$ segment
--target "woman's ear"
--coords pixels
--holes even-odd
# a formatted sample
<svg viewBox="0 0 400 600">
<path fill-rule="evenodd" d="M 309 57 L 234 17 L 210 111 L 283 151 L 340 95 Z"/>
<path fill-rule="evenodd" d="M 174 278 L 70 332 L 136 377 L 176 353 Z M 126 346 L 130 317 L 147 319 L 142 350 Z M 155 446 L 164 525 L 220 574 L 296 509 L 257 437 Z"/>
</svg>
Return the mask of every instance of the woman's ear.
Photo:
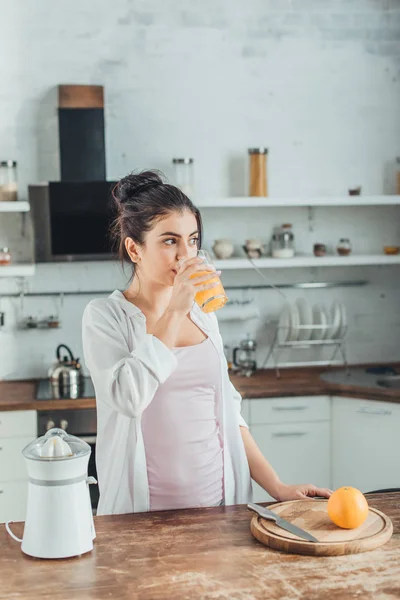
<svg viewBox="0 0 400 600">
<path fill-rule="evenodd" d="M 138 245 L 132 238 L 128 237 L 125 240 L 124 245 L 125 243 L 125 248 L 130 258 L 133 263 L 139 263 L 141 259 L 140 254 L 140 249 Z"/>
</svg>

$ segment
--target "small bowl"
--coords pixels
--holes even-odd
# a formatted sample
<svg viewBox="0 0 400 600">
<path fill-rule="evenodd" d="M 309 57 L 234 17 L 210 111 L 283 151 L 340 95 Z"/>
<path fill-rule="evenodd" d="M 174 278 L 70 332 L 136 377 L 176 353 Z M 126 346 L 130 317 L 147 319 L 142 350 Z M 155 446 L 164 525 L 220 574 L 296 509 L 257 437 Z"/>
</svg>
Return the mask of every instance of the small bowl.
<svg viewBox="0 0 400 600">
<path fill-rule="evenodd" d="M 400 246 L 384 246 L 384 254 L 389 255 L 395 255 L 399 254 L 400 250 Z"/>
</svg>

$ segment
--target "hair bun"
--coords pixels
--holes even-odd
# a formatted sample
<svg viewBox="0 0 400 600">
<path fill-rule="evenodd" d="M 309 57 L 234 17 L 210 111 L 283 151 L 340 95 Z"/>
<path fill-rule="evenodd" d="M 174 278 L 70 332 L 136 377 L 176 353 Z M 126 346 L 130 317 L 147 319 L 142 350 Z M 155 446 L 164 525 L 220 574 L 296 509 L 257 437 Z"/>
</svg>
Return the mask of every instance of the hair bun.
<svg viewBox="0 0 400 600">
<path fill-rule="evenodd" d="M 123 204 L 134 201 L 142 192 L 150 188 L 159 186 L 164 184 L 164 183 L 160 175 L 157 171 L 144 171 L 137 174 L 132 173 L 121 179 L 115 187 L 113 193 L 115 199 L 121 204 Z"/>
</svg>

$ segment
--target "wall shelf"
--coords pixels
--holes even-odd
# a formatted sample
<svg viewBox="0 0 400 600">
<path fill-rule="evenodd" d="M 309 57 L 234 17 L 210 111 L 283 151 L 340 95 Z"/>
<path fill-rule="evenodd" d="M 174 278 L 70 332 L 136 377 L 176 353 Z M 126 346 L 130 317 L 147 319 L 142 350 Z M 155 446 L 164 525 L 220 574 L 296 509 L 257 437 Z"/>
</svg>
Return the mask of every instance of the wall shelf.
<svg viewBox="0 0 400 600">
<path fill-rule="evenodd" d="M 6 265 L 0 265 L 0 278 L 5 277 L 24 277 L 33 276 L 35 272 L 35 264 L 25 263 Z"/>
<path fill-rule="evenodd" d="M 268 257 L 257 259 L 253 259 L 254 265 L 259 268 L 288 268 L 311 267 L 342 266 L 340 267 L 370 265 L 393 265 L 400 264 L 400 255 L 387 255 L 383 254 L 377 255 L 354 255 L 356 254 L 345 257 L 335 256 L 316 257 L 312 255 L 308 256 L 296 256 L 292 258 L 280 259 Z M 232 258 L 224 260 L 215 260 L 215 266 L 219 269 L 223 270 L 244 269 L 251 269 L 254 267 L 247 258 Z"/>
<path fill-rule="evenodd" d="M 19 201 L 5 202 L 1 201 L 0 204 L 0 212 L 27 212 L 31 209 L 30 208 L 29 202 L 25 201 Z"/>
<path fill-rule="evenodd" d="M 202 208 L 275 208 L 298 207 L 352 207 L 375 206 L 387 206 L 400 205 L 400 195 L 364 196 L 348 196 L 338 196 L 303 198 L 247 197 L 236 197 L 200 199 L 194 201 L 197 207 Z"/>
</svg>

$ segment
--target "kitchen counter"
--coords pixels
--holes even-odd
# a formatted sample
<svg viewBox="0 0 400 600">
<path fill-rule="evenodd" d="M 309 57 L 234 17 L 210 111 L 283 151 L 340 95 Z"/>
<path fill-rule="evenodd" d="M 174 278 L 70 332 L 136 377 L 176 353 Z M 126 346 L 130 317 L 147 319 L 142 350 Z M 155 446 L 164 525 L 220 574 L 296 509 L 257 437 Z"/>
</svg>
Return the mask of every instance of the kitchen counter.
<svg viewBox="0 0 400 600">
<path fill-rule="evenodd" d="M 280 369 L 281 377 L 277 378 L 274 369 L 260 370 L 248 378 L 231 373 L 230 377 L 232 382 L 244 398 L 258 398 L 300 396 L 325 395 L 335 395 L 400 403 L 400 390 L 396 389 L 359 387 L 329 383 L 322 380 L 318 376 L 329 367 L 304 367 L 296 368 Z M 59 410 L 79 408 L 96 408 L 95 398 L 80 398 L 72 400 L 35 400 L 36 380 L 31 380 L 17 381 L 0 381 L 0 411 L 17 410 Z"/>
<path fill-rule="evenodd" d="M 244 505 L 226 507 L 95 517 L 97 536 L 93 552 L 76 558 L 53 561 L 34 559 L 22 554 L 19 544 L 9 537 L 3 525 L 0 526 L 0 571 L 2 575 L 0 598 L 8 599 L 41 600 L 103 600 L 110 598 L 121 600 L 195 600 L 266 600 L 306 598 L 312 600 L 327 598 L 346 600 L 351 598 L 374 599 L 392 599 L 400 597 L 400 493 L 368 495 L 369 505 L 380 510 L 392 519 L 394 530 L 392 538 L 384 546 L 366 553 L 335 557 L 313 557 L 285 554 L 265 547 L 253 538 L 249 529 L 251 515 Z M 23 523 L 13 524 L 14 532 L 21 538 Z"/>
<path fill-rule="evenodd" d="M 280 369 L 280 378 L 276 378 L 275 369 L 258 370 L 250 377 L 244 377 L 233 374 L 230 377 L 233 384 L 241 394 L 243 398 L 256 398 L 325 395 L 333 395 L 400 403 L 400 389 L 389 388 L 365 387 L 332 383 L 320 379 L 320 375 L 329 369 L 336 370 L 343 370 L 343 367 L 328 367 L 303 367 Z M 376 367 L 381 365 L 374 364 L 372 365 L 357 365 L 367 367 Z M 399 370 L 399 364 L 390 364 Z"/>
</svg>

